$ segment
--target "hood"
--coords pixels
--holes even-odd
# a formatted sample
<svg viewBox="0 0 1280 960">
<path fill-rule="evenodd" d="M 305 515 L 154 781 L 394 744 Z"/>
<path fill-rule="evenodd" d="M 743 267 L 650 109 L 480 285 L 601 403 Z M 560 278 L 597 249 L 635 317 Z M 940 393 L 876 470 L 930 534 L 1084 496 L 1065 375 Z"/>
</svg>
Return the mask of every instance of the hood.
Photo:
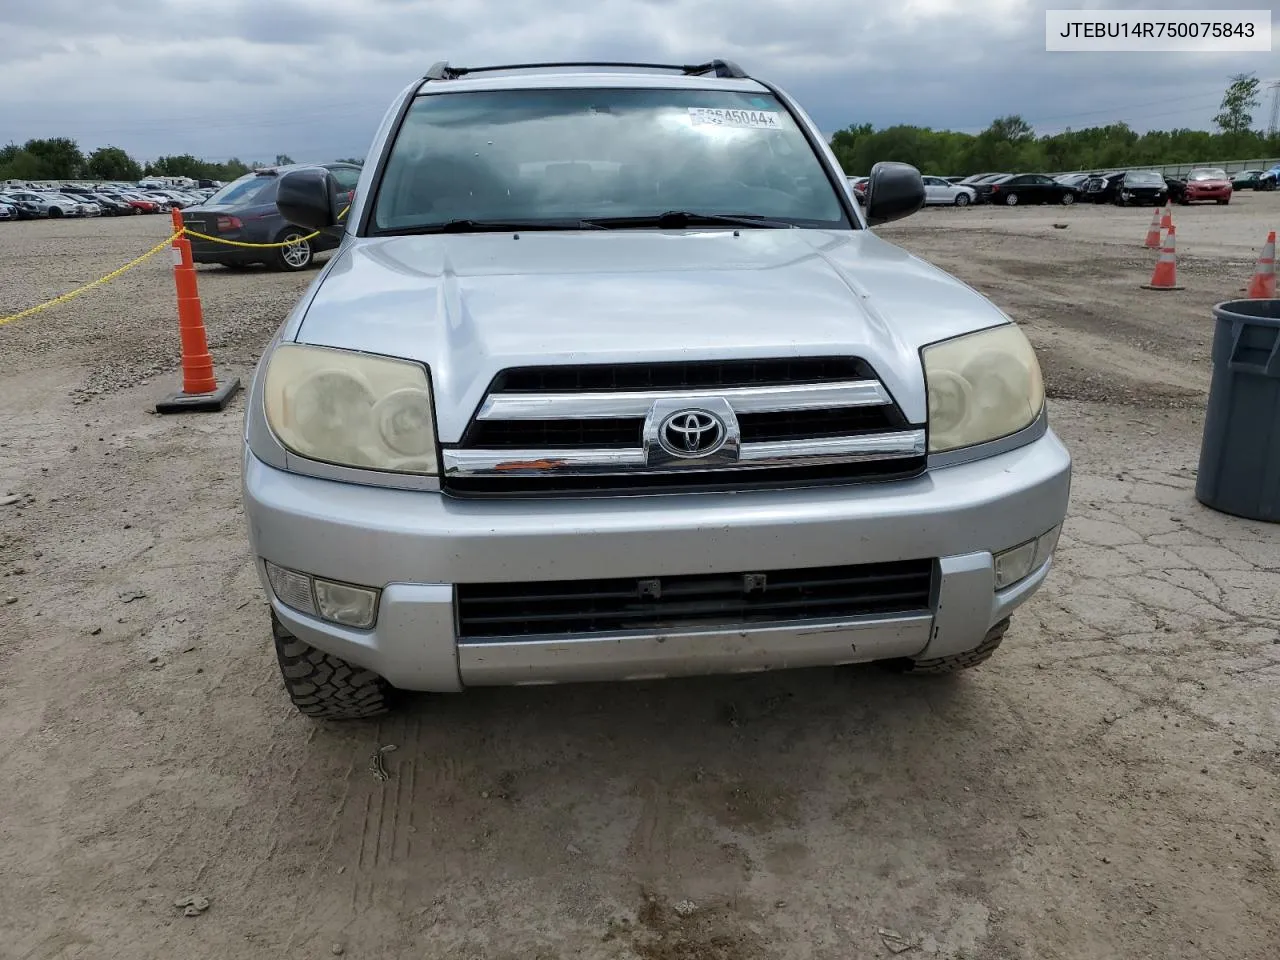
<svg viewBox="0 0 1280 960">
<path fill-rule="evenodd" d="M 926 400 L 918 352 L 924 344 L 1008 321 L 994 305 L 962 283 L 867 231 L 717 230 L 700 231 L 602 231 L 440 235 L 348 239 L 316 282 L 284 334 L 302 342 L 414 359 L 430 368 L 441 441 L 454 442 L 460 436 L 494 376 L 504 368 L 532 365 L 647 362 L 824 355 L 858 356 L 870 362 L 912 423 L 926 421 Z"/>
</svg>

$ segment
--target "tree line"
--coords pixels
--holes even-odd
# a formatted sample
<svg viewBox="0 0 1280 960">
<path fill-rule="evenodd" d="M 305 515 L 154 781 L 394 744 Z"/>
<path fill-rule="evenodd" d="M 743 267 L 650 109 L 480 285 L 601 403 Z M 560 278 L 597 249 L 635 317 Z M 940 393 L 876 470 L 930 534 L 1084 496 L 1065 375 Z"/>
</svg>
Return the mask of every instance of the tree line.
<svg viewBox="0 0 1280 960">
<path fill-rule="evenodd" d="M 1253 113 L 1260 105 L 1260 82 L 1253 73 L 1232 75 L 1213 123 L 1217 132 L 1184 128 L 1139 134 L 1123 122 L 1041 136 L 1018 114 L 999 118 L 978 135 L 901 124 L 878 130 L 867 124 L 846 127 L 832 136 L 831 147 L 849 176 L 865 176 L 877 160 L 891 159 L 912 164 L 926 174 L 959 176 L 984 172 L 1055 172 L 1280 157 L 1280 135 L 1253 130 Z"/>
<path fill-rule="evenodd" d="M 43 139 L 32 139 L 21 145 L 12 143 L 0 148 L 0 181 L 11 179 L 33 181 L 84 179 L 133 182 L 148 176 L 186 177 L 228 182 L 259 168 L 290 164 L 295 161 L 286 154 L 277 154 L 273 165 L 256 161 L 247 163 L 237 158 L 219 162 L 204 160 L 188 154 L 163 156 L 142 163 L 117 146 L 103 146 L 85 154 L 74 139 L 63 137 Z M 344 157 L 344 162 L 363 163 L 360 159 Z"/>
</svg>

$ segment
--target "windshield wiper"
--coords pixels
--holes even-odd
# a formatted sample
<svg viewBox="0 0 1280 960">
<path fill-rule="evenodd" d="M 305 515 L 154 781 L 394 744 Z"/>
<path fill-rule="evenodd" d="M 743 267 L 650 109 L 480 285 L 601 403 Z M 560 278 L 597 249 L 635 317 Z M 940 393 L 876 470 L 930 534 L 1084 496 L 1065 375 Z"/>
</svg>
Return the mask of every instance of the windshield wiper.
<svg viewBox="0 0 1280 960">
<path fill-rule="evenodd" d="M 473 233 L 529 231 L 556 231 L 598 229 L 604 229 L 593 222 L 575 219 L 557 220 L 492 220 L 454 219 L 444 223 L 430 224 L 383 231 L 383 235 L 406 235 L 444 233 Z"/>
<path fill-rule="evenodd" d="M 608 228 L 643 228 L 647 227 L 676 228 L 690 226 L 719 224 L 774 229 L 794 229 L 795 224 L 750 214 L 718 214 L 673 210 L 654 215 L 627 217 L 612 217 L 592 218 L 589 223 Z"/>
</svg>

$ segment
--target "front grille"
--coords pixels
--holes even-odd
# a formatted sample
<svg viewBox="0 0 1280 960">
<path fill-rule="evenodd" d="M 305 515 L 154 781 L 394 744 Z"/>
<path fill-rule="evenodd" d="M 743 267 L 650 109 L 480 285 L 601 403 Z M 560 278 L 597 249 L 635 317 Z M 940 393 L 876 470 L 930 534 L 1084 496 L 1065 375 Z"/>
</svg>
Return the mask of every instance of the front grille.
<svg viewBox="0 0 1280 960">
<path fill-rule="evenodd" d="M 642 440 L 643 418 L 606 418 L 601 419 L 505 421 L 472 421 L 464 438 L 464 445 L 477 448 L 507 449 L 574 448 L 578 447 L 625 448 L 638 446 Z M 890 407 L 775 412 L 739 415 L 743 442 L 767 442 L 876 433 L 905 429 L 909 424 Z"/>
<path fill-rule="evenodd" d="M 837 356 L 738 360 L 514 368 L 498 373 L 458 444 L 444 447 L 444 492 L 458 496 L 542 496 L 752 489 L 871 481 L 919 475 L 926 464 L 923 427 L 910 424 L 871 366 L 862 358 Z M 722 452 L 698 457 L 663 456 L 658 436 L 664 415 L 685 408 L 716 411 L 733 440 Z"/>
<path fill-rule="evenodd" d="M 869 365 L 857 358 L 835 357 L 803 357 L 752 360 L 671 362 L 648 364 L 514 368 L 500 373 L 490 388 L 490 393 L 530 393 L 702 389 L 785 385 L 871 379 L 875 377 Z"/>
<path fill-rule="evenodd" d="M 639 578 L 492 584 L 462 584 L 457 586 L 458 637 L 462 640 L 524 639 L 605 632 L 634 632 L 750 626 L 929 612 L 935 562 L 923 559 L 897 562 L 759 572 Z"/>
</svg>

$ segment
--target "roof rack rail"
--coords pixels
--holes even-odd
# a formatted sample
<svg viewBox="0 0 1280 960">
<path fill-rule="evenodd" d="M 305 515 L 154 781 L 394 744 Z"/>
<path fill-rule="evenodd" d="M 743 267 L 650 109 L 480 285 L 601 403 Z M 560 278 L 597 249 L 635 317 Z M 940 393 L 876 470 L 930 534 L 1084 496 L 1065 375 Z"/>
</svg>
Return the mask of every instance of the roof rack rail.
<svg viewBox="0 0 1280 960">
<path fill-rule="evenodd" d="M 748 75 L 735 62 L 722 59 L 715 59 L 701 64 L 687 65 L 638 62 L 597 61 L 542 62 L 471 67 L 455 67 L 444 61 L 437 62 L 425 73 L 424 80 L 454 80 L 473 73 L 518 70 L 548 69 L 572 67 L 600 67 L 669 70 L 679 71 L 687 76 L 711 74 L 719 78 L 748 79 Z"/>
</svg>

